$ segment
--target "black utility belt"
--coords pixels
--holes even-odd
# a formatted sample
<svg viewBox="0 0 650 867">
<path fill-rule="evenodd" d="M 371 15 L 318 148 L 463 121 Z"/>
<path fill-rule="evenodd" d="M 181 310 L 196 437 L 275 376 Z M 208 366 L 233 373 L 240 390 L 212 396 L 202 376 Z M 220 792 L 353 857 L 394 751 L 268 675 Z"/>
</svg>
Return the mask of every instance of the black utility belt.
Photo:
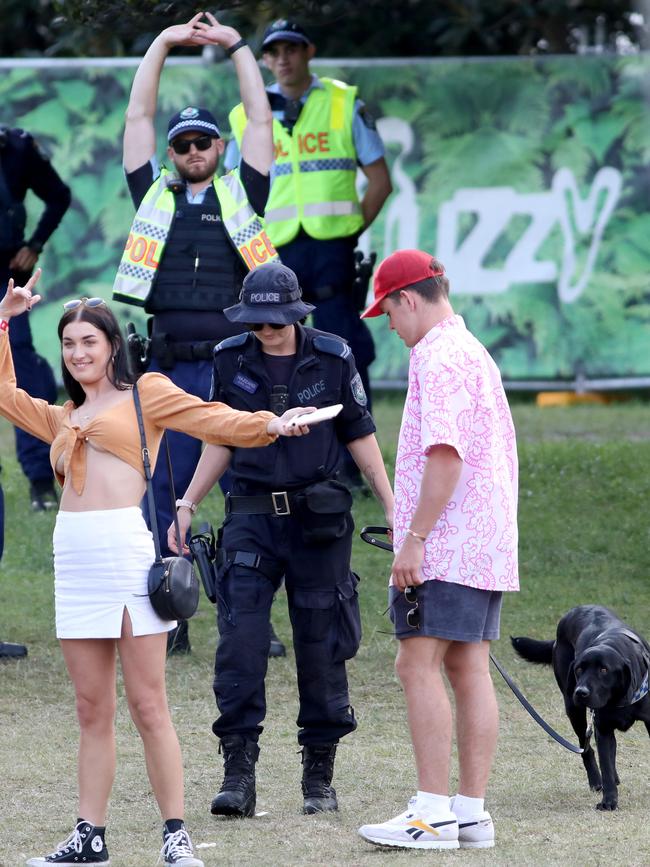
<svg viewBox="0 0 650 867">
<path fill-rule="evenodd" d="M 165 336 L 153 334 L 151 338 L 151 355 L 159 364 L 169 366 L 175 361 L 189 361 L 212 360 L 214 348 L 220 340 L 214 340 L 190 342 L 177 342 L 171 341 Z"/>
<path fill-rule="evenodd" d="M 292 507 L 296 507 L 296 492 L 279 491 L 267 494 L 243 496 L 227 494 L 225 500 L 225 514 L 263 515 L 268 514 L 279 516 L 291 515 Z"/>
<path fill-rule="evenodd" d="M 225 514 L 286 516 L 296 515 L 300 524 L 303 541 L 308 544 L 326 543 L 342 537 L 352 529 L 348 517 L 352 504 L 352 497 L 345 485 L 333 478 L 316 482 L 294 491 L 279 491 L 250 496 L 226 495 Z"/>
</svg>

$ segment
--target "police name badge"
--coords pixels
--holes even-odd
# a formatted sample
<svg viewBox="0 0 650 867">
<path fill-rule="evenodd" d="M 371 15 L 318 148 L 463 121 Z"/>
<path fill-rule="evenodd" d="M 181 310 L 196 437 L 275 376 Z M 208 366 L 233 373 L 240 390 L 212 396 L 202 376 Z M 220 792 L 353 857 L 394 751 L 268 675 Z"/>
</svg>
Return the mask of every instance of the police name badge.
<svg viewBox="0 0 650 867">
<path fill-rule="evenodd" d="M 350 386 L 353 397 L 356 403 L 364 407 L 367 405 L 367 397 L 360 374 L 358 372 L 350 382 Z"/>
<path fill-rule="evenodd" d="M 251 394 L 255 393 L 259 387 L 259 384 L 249 377 L 240 372 L 237 372 L 233 379 L 233 385 L 234 385 Z"/>
</svg>

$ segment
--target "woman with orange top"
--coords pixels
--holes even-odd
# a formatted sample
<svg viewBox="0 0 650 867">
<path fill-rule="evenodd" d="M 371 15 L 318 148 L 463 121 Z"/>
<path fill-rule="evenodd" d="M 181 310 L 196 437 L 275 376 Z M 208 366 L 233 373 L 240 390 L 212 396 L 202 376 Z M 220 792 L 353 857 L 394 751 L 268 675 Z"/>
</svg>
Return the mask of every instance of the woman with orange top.
<svg viewBox="0 0 650 867">
<path fill-rule="evenodd" d="M 130 713 L 143 741 L 148 775 L 164 821 L 162 859 L 165 865 L 204 867 L 195 856 L 184 823 L 183 770 L 179 744 L 168 709 L 165 682 L 166 632 L 176 625 L 158 618 L 147 595 L 147 575 L 154 558 L 153 541 L 139 507 L 145 491 L 141 446 L 125 344 L 116 319 L 101 298 L 82 299 L 66 303 L 57 331 L 62 345 L 62 376 L 70 399 L 62 406 L 48 404 L 17 388 L 8 339 L 9 320 L 29 309 L 42 297 L 32 293 L 40 277 L 40 268 L 24 287 L 16 287 L 10 279 L 5 297 L 0 302 L 0 413 L 16 425 L 51 444 L 51 463 L 63 490 L 53 538 L 54 552 L 56 631 L 75 691 L 80 734 L 78 763 L 79 817 L 72 834 L 49 855 L 28 860 L 30 867 L 109 863 L 104 837 L 106 810 L 115 772 L 116 664 L 119 655 Z M 278 435 L 301 435 L 309 429 L 287 424 L 300 409 L 288 410 L 280 419 L 270 412 L 242 413 L 218 403 L 207 403 L 177 388 L 166 376 L 150 372 L 138 380 L 147 444 L 154 464 L 165 428 L 187 433 L 211 443 L 236 446 L 260 446 L 273 442 Z"/>
</svg>

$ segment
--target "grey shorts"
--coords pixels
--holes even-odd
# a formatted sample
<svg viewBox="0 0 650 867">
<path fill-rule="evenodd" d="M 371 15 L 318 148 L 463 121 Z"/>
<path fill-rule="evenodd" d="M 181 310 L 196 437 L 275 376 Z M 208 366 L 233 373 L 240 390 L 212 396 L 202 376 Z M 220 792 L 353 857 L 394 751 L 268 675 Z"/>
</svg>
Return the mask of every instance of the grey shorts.
<svg viewBox="0 0 650 867">
<path fill-rule="evenodd" d="M 418 610 L 415 619 L 419 621 L 419 627 L 409 626 L 406 615 L 415 607 L 414 603 L 407 602 L 404 593 L 393 586 L 389 587 L 390 618 L 395 628 L 395 638 L 402 639 L 423 636 L 466 642 L 479 642 L 483 640 L 498 640 L 500 633 L 500 614 L 503 592 L 482 590 L 454 583 L 437 580 L 428 580 L 415 588 Z"/>
</svg>

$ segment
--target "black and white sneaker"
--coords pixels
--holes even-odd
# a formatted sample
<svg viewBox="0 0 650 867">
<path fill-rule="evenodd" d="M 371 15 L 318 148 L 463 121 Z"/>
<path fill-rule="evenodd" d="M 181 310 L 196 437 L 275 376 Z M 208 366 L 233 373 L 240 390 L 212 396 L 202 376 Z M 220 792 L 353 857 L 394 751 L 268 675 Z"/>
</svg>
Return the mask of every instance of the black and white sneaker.
<svg viewBox="0 0 650 867">
<path fill-rule="evenodd" d="M 173 832 L 169 832 L 166 828 L 163 833 L 163 839 L 164 841 L 160 856 L 164 863 L 164 867 L 204 867 L 204 862 L 194 856 L 192 844 L 189 836 L 185 828 L 183 827 Z"/>
<path fill-rule="evenodd" d="M 78 867 L 82 865 L 100 864 L 105 865 L 110 865 L 108 853 L 104 840 L 105 828 L 94 826 L 90 823 L 80 819 L 74 830 L 67 839 L 59 843 L 55 851 L 48 855 L 29 859 L 26 863 L 28 867 L 47 867 L 47 865 L 55 864 L 59 867 Z"/>
</svg>

